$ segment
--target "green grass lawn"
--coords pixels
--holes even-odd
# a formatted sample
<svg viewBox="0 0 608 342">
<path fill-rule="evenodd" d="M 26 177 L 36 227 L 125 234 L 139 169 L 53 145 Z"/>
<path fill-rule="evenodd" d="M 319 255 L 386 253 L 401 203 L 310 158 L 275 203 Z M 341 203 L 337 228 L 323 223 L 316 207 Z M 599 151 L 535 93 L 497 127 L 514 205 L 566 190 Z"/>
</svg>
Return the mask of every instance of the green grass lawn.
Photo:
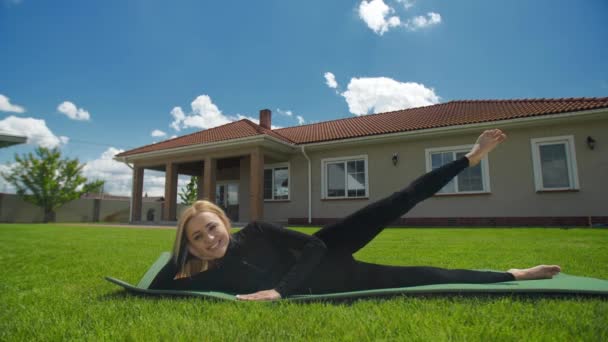
<svg viewBox="0 0 608 342">
<path fill-rule="evenodd" d="M 530 340 L 595 341 L 608 340 L 608 300 L 587 298 L 551 298 L 493 297 L 485 298 L 455 297 L 368 299 L 347 303 L 231 302 L 206 301 L 200 298 L 164 298 L 132 296 L 102 278 L 107 274 L 135 284 L 162 251 L 170 250 L 173 240 L 174 230 L 69 226 L 65 225 L 1 224 L 0 229 L 0 341 L 47 340 L 249 340 L 275 341 L 292 340 L 329 341 L 344 340 L 473 341 Z M 560 264 L 564 273 L 608 279 L 608 229 L 422 229 L 387 229 L 354 257 L 364 261 L 396 265 L 426 265 L 450 268 L 485 268 L 502 270 L 527 267 L 538 264 Z M 305 233 L 312 234 L 317 229 L 299 228 Z"/>
</svg>

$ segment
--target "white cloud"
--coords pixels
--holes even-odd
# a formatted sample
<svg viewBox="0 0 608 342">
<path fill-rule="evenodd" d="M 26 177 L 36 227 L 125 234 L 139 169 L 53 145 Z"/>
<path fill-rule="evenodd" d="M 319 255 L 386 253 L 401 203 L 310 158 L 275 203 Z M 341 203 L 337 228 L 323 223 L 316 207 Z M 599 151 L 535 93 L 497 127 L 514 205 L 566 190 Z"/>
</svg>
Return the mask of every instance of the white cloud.
<svg viewBox="0 0 608 342">
<path fill-rule="evenodd" d="M 440 98 L 435 94 L 434 89 L 425 87 L 423 84 L 412 82 L 401 82 L 385 77 L 377 77 L 375 78 L 352 78 L 346 91 L 340 94 L 346 99 L 350 112 L 356 115 L 364 115 L 371 112 L 376 113 L 423 106 L 430 105 L 438 103 Z"/>
<path fill-rule="evenodd" d="M 7 96 L 0 94 L 0 111 L 8 112 L 23 113 L 25 112 L 25 108 L 21 106 L 15 105 L 10 103 L 10 99 Z"/>
<path fill-rule="evenodd" d="M 279 114 L 285 115 L 291 117 L 295 117 L 299 125 L 302 125 L 305 121 L 303 117 L 299 115 L 294 115 L 293 111 L 290 110 L 284 111 L 280 109 L 276 109 Z M 272 126 L 273 129 L 281 128 L 283 127 L 277 126 Z M 248 118 L 252 121 L 256 119 Z M 254 121 L 257 122 L 257 121 L 258 120 Z"/>
<path fill-rule="evenodd" d="M 105 180 L 104 192 L 114 195 L 130 196 L 132 189 L 132 179 L 133 171 L 123 163 L 111 159 L 117 154 L 123 152 L 123 150 L 111 147 L 101 154 L 99 158 L 88 161 L 83 168 L 83 174 L 89 181 L 100 180 Z M 144 183 L 142 195 L 146 193 L 150 196 L 164 196 L 165 174 L 159 171 L 145 170 L 144 175 Z M 178 191 L 187 184 L 189 180 L 189 176 L 180 176 L 178 180 Z"/>
<path fill-rule="evenodd" d="M 326 82 L 327 86 L 334 89 L 338 87 L 334 74 L 330 72 L 326 72 L 324 75 Z"/>
<path fill-rule="evenodd" d="M 293 114 L 293 112 L 289 110 L 285 111 L 281 110 L 282 109 L 277 108 L 277 113 L 283 115 L 291 117 Z"/>
<path fill-rule="evenodd" d="M 441 18 L 440 14 L 432 12 L 427 13 L 427 17 L 423 16 L 418 16 L 408 20 L 405 24 L 405 27 L 412 31 L 415 31 L 419 29 L 425 28 L 439 24 L 441 22 Z"/>
<path fill-rule="evenodd" d="M 14 5 L 18 5 L 22 3 L 22 0 L 4 0 L 3 2 L 8 6 Z"/>
<path fill-rule="evenodd" d="M 182 110 L 181 107 L 174 107 L 171 111 L 170 113 L 174 120 L 170 125 L 174 130 L 179 131 L 180 131 L 180 124 L 184 121 L 185 117 L 185 115 Z"/>
<path fill-rule="evenodd" d="M 122 162 L 119 162 L 112 159 L 116 154 L 123 152 L 122 150 L 111 147 L 104 151 L 98 159 L 88 161 L 83 168 L 83 175 L 90 181 L 99 180 L 103 180 L 106 182 L 104 186 L 104 192 L 116 195 L 130 195 L 132 179 L 132 170 Z"/>
<path fill-rule="evenodd" d="M 371 29 L 377 34 L 382 35 L 390 29 L 390 28 L 399 26 L 401 22 L 398 16 L 388 16 L 395 12 L 393 8 L 385 4 L 383 0 L 372 0 L 370 1 L 364 0 L 360 3 L 359 10 L 359 16 L 368 26 Z"/>
<path fill-rule="evenodd" d="M 174 120 L 170 125 L 174 130 L 179 131 L 186 128 L 195 128 L 206 129 L 215 127 L 239 120 L 243 119 L 247 119 L 259 125 L 259 119 L 239 114 L 234 116 L 224 115 L 212 101 L 208 95 L 199 95 L 191 104 L 192 112 L 188 114 L 184 113 L 181 107 L 174 107 L 170 113 Z M 282 128 L 280 126 L 270 125 L 272 129 Z"/>
<path fill-rule="evenodd" d="M 27 143 L 49 148 L 57 147 L 65 144 L 69 141 L 68 137 L 62 136 L 55 136 L 47 126 L 44 120 L 31 118 L 23 118 L 12 116 L 10 116 L 0 121 L 0 132 L 3 132 L 27 137 Z"/>
<path fill-rule="evenodd" d="M 164 137 L 168 134 L 160 130 L 156 129 L 152 131 L 151 134 L 152 137 Z"/>
<path fill-rule="evenodd" d="M 382 35 L 391 28 L 396 27 L 406 27 L 408 30 L 413 31 L 437 25 L 441 22 L 441 15 L 434 12 L 428 12 L 426 16 L 416 16 L 402 23 L 399 16 L 394 15 L 395 9 L 388 5 L 382 0 L 363 0 L 359 6 L 359 17 L 377 34 Z M 414 4 L 414 0 L 397 0 L 397 2 L 402 4 L 405 10 L 410 9 Z"/>
<path fill-rule="evenodd" d="M 403 4 L 403 6 L 406 10 L 414 6 L 414 0 L 397 0 L 397 2 Z"/>
<path fill-rule="evenodd" d="M 77 108 L 75 104 L 69 101 L 65 101 L 57 107 L 58 111 L 64 114 L 73 120 L 79 120 L 83 121 L 90 120 L 90 113 L 82 108 Z"/>
<path fill-rule="evenodd" d="M 192 111 L 190 114 L 186 115 L 180 107 L 174 107 L 171 113 L 174 119 L 170 126 L 178 131 L 181 129 L 190 127 L 206 129 L 222 125 L 232 121 L 221 112 L 208 95 L 199 95 L 191 104 Z"/>
<path fill-rule="evenodd" d="M 16 193 L 16 188 L 5 180 L 4 177 L 0 176 L 0 192 L 5 193 Z M 11 172 L 13 167 L 17 166 L 17 163 L 11 163 L 9 164 L 0 164 L 0 172 L 3 173 L 7 173 Z"/>
</svg>

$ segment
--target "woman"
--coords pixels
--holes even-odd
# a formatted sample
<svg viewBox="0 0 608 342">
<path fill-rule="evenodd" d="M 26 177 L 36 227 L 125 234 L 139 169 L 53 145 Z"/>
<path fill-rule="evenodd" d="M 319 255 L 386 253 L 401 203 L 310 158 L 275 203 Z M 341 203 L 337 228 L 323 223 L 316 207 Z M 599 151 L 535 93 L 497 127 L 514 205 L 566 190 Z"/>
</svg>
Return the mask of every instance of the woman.
<svg viewBox="0 0 608 342">
<path fill-rule="evenodd" d="M 442 166 L 418 178 L 407 187 L 387 197 L 366 206 L 336 223 L 326 226 L 313 234 L 309 235 L 264 222 L 251 222 L 237 233 L 231 234 L 231 223 L 221 209 L 209 201 L 198 201 L 183 212 L 178 226 L 172 260 L 164 267 L 151 284 L 151 289 L 170 289 L 226 292 L 236 294 L 239 300 L 275 300 L 294 294 L 315 294 L 448 283 L 491 283 L 508 281 L 551 278 L 562 270 L 558 265 L 541 265 L 527 269 L 511 269 L 505 272 L 480 271 L 417 266 L 393 266 L 373 264 L 355 260 L 352 255 L 364 246 L 383 230 L 385 226 L 403 215 L 418 203 L 434 194 L 465 168 L 477 165 L 484 156 L 506 139 L 506 135 L 499 129 L 485 131 L 480 135 L 471 151 L 463 157 Z"/>
</svg>

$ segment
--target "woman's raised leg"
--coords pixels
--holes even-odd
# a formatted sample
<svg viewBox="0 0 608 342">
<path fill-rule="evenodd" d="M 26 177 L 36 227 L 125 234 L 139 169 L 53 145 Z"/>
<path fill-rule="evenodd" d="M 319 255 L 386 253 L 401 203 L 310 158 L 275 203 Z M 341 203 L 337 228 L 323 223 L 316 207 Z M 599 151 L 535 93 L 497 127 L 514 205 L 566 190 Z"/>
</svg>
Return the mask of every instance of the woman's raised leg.
<svg viewBox="0 0 608 342">
<path fill-rule="evenodd" d="M 506 135 L 498 129 L 484 131 L 479 137 L 471 150 L 467 155 L 440 167 L 419 177 L 406 187 L 386 197 L 372 203 L 358 210 L 339 221 L 335 223 L 327 225 L 313 234 L 324 241 L 330 252 L 353 254 L 363 247 L 376 236 L 389 224 L 399 218 L 420 202 L 431 196 L 437 192 L 459 173 L 467 167 L 476 165 L 481 159 L 501 142 L 506 139 Z"/>
<path fill-rule="evenodd" d="M 469 160 L 464 156 L 459 159 L 451 162 L 423 175 L 415 180 L 408 186 L 386 197 L 367 205 L 335 223 L 327 225 L 313 234 L 324 241 L 329 251 L 343 253 L 353 254 L 363 247 L 383 230 L 389 224 L 399 218 L 420 202 L 436 193 L 452 179 L 469 165 Z"/>
</svg>

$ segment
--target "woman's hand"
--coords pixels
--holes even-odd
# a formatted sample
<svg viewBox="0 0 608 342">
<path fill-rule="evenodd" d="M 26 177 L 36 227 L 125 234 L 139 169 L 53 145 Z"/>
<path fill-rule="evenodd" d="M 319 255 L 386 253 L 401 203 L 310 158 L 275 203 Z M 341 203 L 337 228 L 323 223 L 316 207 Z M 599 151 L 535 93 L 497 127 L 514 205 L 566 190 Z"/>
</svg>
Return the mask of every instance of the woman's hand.
<svg viewBox="0 0 608 342">
<path fill-rule="evenodd" d="M 276 290 L 272 289 L 268 290 L 266 290 L 257 292 L 255 293 L 243 295 L 236 295 L 237 299 L 240 300 L 258 301 L 271 300 L 277 300 L 281 298 L 281 296 Z"/>
</svg>

